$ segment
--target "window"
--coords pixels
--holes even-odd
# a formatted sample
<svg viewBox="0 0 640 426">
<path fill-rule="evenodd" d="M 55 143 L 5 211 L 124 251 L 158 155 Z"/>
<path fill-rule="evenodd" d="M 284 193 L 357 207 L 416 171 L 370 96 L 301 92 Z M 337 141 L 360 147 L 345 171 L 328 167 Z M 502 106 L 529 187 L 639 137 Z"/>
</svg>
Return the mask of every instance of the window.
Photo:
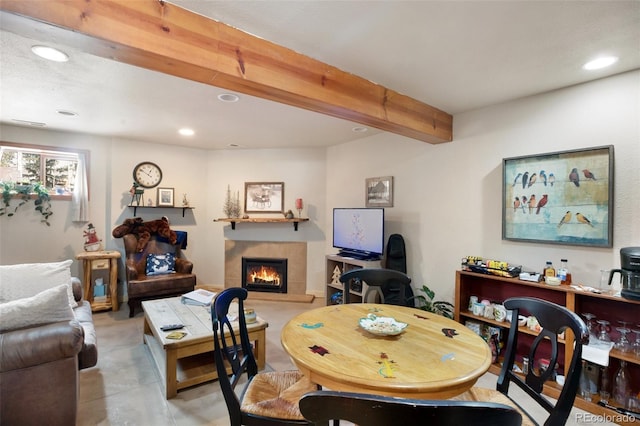
<svg viewBox="0 0 640 426">
<path fill-rule="evenodd" d="M 61 198 L 70 198 L 73 191 L 78 169 L 79 155 L 85 151 L 60 148 L 17 144 L 0 142 L 0 182 L 11 182 L 25 185 L 40 182 L 47 188 L 51 196 L 61 196 Z"/>
</svg>

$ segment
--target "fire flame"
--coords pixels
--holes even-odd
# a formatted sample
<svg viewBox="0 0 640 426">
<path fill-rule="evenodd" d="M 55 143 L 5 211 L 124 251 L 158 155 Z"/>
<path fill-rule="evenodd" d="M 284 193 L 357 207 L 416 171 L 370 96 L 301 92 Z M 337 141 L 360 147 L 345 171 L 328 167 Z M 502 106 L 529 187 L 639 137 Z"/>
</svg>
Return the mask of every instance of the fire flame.
<svg viewBox="0 0 640 426">
<path fill-rule="evenodd" d="M 259 282 L 263 283 L 267 283 L 275 285 L 280 285 L 280 277 L 276 270 L 269 267 L 261 266 L 258 271 L 254 271 L 250 273 L 251 282 L 254 283 Z"/>
</svg>

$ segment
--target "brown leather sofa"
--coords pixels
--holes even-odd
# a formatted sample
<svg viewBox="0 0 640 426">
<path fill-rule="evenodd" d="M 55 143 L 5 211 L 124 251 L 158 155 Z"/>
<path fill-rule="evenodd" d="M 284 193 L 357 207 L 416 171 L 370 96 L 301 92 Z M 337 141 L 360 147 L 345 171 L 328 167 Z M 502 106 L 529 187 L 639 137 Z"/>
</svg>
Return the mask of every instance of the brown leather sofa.
<svg viewBox="0 0 640 426">
<path fill-rule="evenodd" d="M 181 295 L 195 289 L 196 277 L 192 272 L 194 263 L 181 257 L 181 249 L 179 244 L 173 244 L 153 233 L 141 252 L 137 251 L 139 235 L 127 234 L 123 237 L 126 259 L 125 263 L 127 278 L 128 303 L 130 310 L 129 317 L 133 317 L 135 308 L 140 305 L 141 301 L 147 299 L 154 299 Z M 163 255 L 161 254 L 171 253 L 175 255 L 175 273 L 156 275 L 146 275 L 147 254 Z"/>
<path fill-rule="evenodd" d="M 74 297 L 78 303 L 78 307 L 74 308 L 75 319 L 0 333 L 0 425 L 75 425 L 76 421 L 79 391 L 79 369 L 94 366 L 97 362 L 97 343 L 89 302 L 82 300 L 82 286 L 79 280 L 72 279 Z"/>
</svg>

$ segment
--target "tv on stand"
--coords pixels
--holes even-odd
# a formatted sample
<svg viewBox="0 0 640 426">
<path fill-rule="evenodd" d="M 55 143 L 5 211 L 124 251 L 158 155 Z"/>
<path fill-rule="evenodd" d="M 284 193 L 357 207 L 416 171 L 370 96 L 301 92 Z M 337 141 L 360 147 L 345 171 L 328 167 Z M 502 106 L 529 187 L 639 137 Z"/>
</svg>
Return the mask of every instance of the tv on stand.
<svg viewBox="0 0 640 426">
<path fill-rule="evenodd" d="M 384 247 L 384 209 L 380 208 L 334 208 L 333 215 L 333 246 L 339 250 L 339 255 L 344 257 L 365 260 L 378 260 L 382 256 Z"/>
</svg>

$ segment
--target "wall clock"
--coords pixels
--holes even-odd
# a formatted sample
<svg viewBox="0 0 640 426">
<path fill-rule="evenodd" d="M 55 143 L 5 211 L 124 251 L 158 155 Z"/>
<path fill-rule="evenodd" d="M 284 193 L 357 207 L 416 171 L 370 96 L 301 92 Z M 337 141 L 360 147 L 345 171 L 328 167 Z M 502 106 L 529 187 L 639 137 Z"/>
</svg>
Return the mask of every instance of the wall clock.
<svg viewBox="0 0 640 426">
<path fill-rule="evenodd" d="M 133 178 L 136 183 L 142 187 L 147 188 L 153 188 L 160 184 L 162 177 L 162 171 L 159 166 L 154 163 L 147 161 L 138 164 L 134 167 L 133 172 Z"/>
</svg>

